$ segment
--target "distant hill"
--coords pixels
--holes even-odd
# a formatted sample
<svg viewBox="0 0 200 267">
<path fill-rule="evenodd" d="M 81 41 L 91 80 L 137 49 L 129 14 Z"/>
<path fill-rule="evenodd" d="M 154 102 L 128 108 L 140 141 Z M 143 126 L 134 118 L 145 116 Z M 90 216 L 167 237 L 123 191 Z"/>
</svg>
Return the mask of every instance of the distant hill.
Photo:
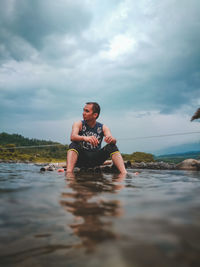
<svg viewBox="0 0 200 267">
<path fill-rule="evenodd" d="M 198 159 L 200 159 L 200 151 L 192 151 L 188 152 L 180 153 L 168 154 L 156 156 L 155 157 L 156 160 L 162 160 L 164 161 L 177 163 L 189 158 Z"/>
<path fill-rule="evenodd" d="M 41 162 L 62 161 L 66 161 L 66 152 L 68 148 L 68 145 L 63 145 L 57 142 L 43 140 L 33 139 L 26 138 L 21 135 L 17 134 L 9 134 L 4 132 L 0 134 L 0 161 L 18 161 L 22 162 L 26 161 L 31 162 Z M 25 148 L 19 148 L 23 146 Z"/>
<path fill-rule="evenodd" d="M 0 134 L 0 145 L 15 144 L 17 146 L 32 146 L 41 145 L 56 144 L 60 144 L 57 142 L 43 140 L 33 139 L 26 138 L 21 135 L 17 134 L 10 134 L 3 132 L 1 133 Z"/>
<path fill-rule="evenodd" d="M 187 151 L 197 152 L 197 154 L 200 150 L 200 141 L 196 141 L 196 142 L 187 143 L 185 144 L 177 145 L 170 147 L 165 148 L 156 152 L 156 155 L 166 155 L 170 154 L 191 153 Z"/>
</svg>

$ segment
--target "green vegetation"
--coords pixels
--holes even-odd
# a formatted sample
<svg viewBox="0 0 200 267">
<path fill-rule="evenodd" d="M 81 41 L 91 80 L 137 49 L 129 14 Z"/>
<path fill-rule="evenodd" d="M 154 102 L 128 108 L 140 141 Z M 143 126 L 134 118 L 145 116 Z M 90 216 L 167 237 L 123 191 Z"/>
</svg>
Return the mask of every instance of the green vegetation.
<svg viewBox="0 0 200 267">
<path fill-rule="evenodd" d="M 58 162 L 66 160 L 66 152 L 68 148 L 68 145 L 63 145 L 57 142 L 48 141 L 35 139 L 24 138 L 22 135 L 14 134 L 0 133 L 0 159 L 6 161 L 20 161 L 25 162 L 23 161 L 34 162 Z M 31 147 L 33 146 L 42 146 L 40 147 Z M 24 148 L 18 148 L 22 146 Z M 54 146 L 47 146 L 52 145 Z"/>
<path fill-rule="evenodd" d="M 139 152 L 135 152 L 131 154 L 122 154 L 122 156 L 124 160 L 128 160 L 132 162 L 154 162 L 155 160 L 154 161 L 154 157 L 153 155 L 149 153 Z"/>
</svg>

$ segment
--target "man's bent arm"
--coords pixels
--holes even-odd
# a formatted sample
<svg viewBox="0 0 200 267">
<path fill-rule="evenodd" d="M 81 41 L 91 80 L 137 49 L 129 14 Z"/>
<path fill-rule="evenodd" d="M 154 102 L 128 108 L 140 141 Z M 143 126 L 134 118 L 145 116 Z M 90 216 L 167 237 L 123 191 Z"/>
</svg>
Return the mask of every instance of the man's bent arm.
<svg viewBox="0 0 200 267">
<path fill-rule="evenodd" d="M 72 127 L 71 137 L 71 141 L 75 141 L 77 142 L 84 141 L 84 136 L 81 136 L 78 134 L 81 129 L 82 123 L 80 120 L 79 122 L 75 122 Z"/>
<path fill-rule="evenodd" d="M 105 136 L 104 141 L 109 144 L 116 144 L 117 141 L 112 135 L 109 128 L 105 125 L 103 125 L 103 129 L 104 135 Z"/>
</svg>

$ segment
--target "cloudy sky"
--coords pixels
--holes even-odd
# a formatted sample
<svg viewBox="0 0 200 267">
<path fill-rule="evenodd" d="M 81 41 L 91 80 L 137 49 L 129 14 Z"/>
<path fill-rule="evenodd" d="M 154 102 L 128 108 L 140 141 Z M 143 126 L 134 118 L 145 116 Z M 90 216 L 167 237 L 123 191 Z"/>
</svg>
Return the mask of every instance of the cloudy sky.
<svg viewBox="0 0 200 267">
<path fill-rule="evenodd" d="M 136 139 L 139 137 L 165 135 L 176 133 L 200 132 L 200 125 L 198 121 L 190 122 L 191 117 L 200 104 L 200 0 L 194 0 L 83 0 L 0 0 L 0 132 L 19 133 L 26 137 L 58 141 L 64 143 L 69 143 L 71 127 L 73 122 L 82 118 L 82 109 L 86 101 L 96 101 L 101 105 L 102 111 L 99 120 L 109 126 L 114 136 L 119 139 L 118 144 L 122 152 L 142 151 L 155 153 L 168 147 L 187 143 L 200 142 L 200 133 L 176 136 L 169 136 L 158 138 Z"/>
</svg>

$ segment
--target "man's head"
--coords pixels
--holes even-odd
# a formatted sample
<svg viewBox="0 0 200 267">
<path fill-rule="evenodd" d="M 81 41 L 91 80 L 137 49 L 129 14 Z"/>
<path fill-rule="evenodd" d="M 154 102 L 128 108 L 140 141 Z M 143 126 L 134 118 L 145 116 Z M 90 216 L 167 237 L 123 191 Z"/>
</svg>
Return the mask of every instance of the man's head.
<svg viewBox="0 0 200 267">
<path fill-rule="evenodd" d="M 98 103 L 94 102 L 87 102 L 84 108 L 83 113 L 84 120 L 88 120 L 89 118 L 89 120 L 93 119 L 97 119 L 99 117 L 100 111 L 100 107 Z"/>
<path fill-rule="evenodd" d="M 97 113 L 97 115 L 96 120 L 99 116 L 100 112 L 100 107 L 98 103 L 94 102 L 88 102 L 85 104 L 89 105 L 93 105 L 92 106 L 93 113 Z"/>
</svg>

